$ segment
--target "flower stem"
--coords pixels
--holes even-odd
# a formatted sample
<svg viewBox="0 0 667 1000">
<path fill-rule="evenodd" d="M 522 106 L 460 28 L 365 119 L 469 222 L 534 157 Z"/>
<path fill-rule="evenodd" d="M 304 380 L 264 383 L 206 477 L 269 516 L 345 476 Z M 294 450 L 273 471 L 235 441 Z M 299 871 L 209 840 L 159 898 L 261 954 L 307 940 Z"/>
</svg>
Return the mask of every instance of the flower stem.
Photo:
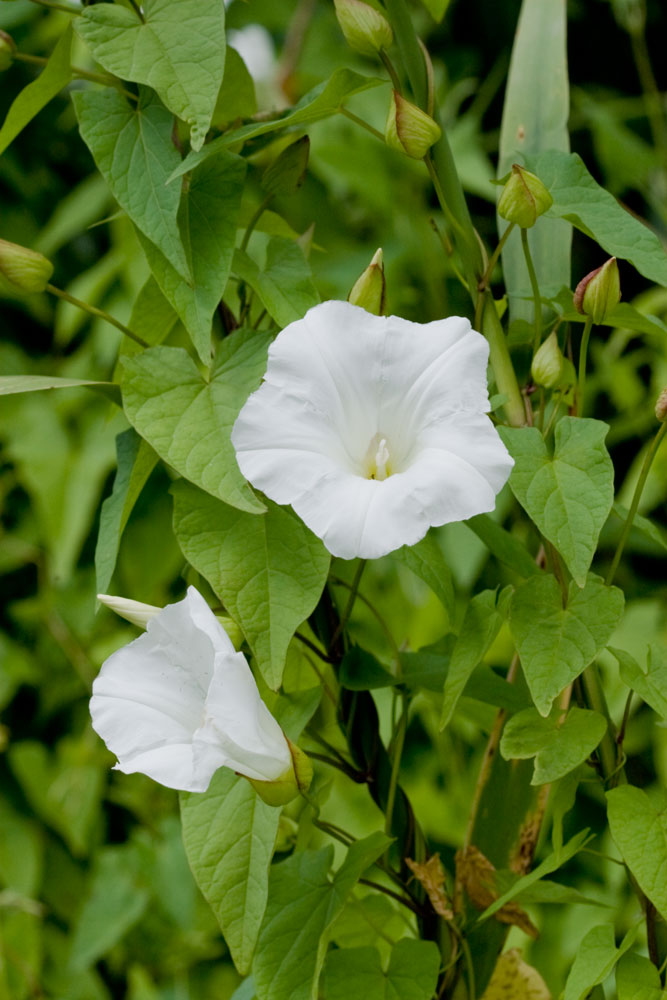
<svg viewBox="0 0 667 1000">
<path fill-rule="evenodd" d="M 46 290 L 56 296 L 73 305 L 92 316 L 103 319 L 118 329 L 124 334 L 140 346 L 146 348 L 150 346 L 147 341 L 140 337 L 108 313 L 77 298 L 51 284 L 46 284 Z"/>
<path fill-rule="evenodd" d="M 339 112 L 353 122 L 371 134 L 378 139 L 384 144 L 385 140 L 383 134 L 368 123 L 344 107 L 340 107 Z"/>
<path fill-rule="evenodd" d="M 499 241 L 489 261 L 484 274 L 478 285 L 480 292 L 484 291 L 488 286 L 499 257 L 510 234 L 513 230 L 515 226 L 515 222 L 510 222 Z"/>
<path fill-rule="evenodd" d="M 584 396 L 586 376 L 586 368 L 588 347 L 592 326 L 592 318 L 587 316 L 584 328 L 580 347 L 577 389 L 577 416 L 581 416 L 583 411 Z"/>
<path fill-rule="evenodd" d="M 348 622 L 351 614 L 358 594 L 358 590 L 362 575 L 366 564 L 366 560 L 360 559 L 358 564 L 350 590 L 350 592 L 346 606 L 334 633 L 330 644 L 330 648 L 334 647 L 338 639 L 342 633 Z"/>
<path fill-rule="evenodd" d="M 402 93 L 402 86 L 395 68 L 389 57 L 384 49 L 380 49 L 379 56 L 389 75 L 394 89 L 396 91 L 400 94 Z"/>
<path fill-rule="evenodd" d="M 630 508 L 608 573 L 605 581 L 606 585 L 611 585 L 614 578 L 637 511 L 643 490 L 645 486 L 652 463 L 663 439 L 667 431 L 667 420 L 661 424 L 645 457 L 632 499 Z"/>
<path fill-rule="evenodd" d="M 408 707 L 406 694 L 402 693 L 402 712 L 395 735 L 392 758 L 392 764 L 385 816 L 385 834 L 391 835 L 393 815 L 401 760 L 407 727 L 407 721 Z"/>
<path fill-rule="evenodd" d="M 539 286 L 530 248 L 528 238 L 528 230 L 521 227 L 521 242 L 530 282 L 533 295 L 534 309 L 534 323 L 535 329 L 533 345 L 533 355 L 536 353 L 540 345 L 541 338 L 542 318 L 542 307 Z"/>
</svg>

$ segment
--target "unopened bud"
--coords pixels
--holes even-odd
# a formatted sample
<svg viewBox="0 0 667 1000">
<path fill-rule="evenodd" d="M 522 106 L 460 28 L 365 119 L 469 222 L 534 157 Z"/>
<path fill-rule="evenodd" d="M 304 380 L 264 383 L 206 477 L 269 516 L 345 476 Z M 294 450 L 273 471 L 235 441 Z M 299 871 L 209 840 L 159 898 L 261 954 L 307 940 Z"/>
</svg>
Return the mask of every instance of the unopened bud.
<svg viewBox="0 0 667 1000">
<path fill-rule="evenodd" d="M 268 194 L 279 195 L 291 195 L 301 186 L 305 178 L 309 155 L 310 141 L 307 134 L 284 149 L 277 158 L 265 171 L 262 178 L 262 187 Z"/>
<path fill-rule="evenodd" d="M 336 14 L 341 28 L 347 42 L 353 50 L 367 56 L 374 56 L 382 49 L 386 49 L 393 43 L 393 33 L 390 24 L 381 12 L 361 0 L 334 0 Z"/>
<path fill-rule="evenodd" d="M 663 422 L 667 419 L 667 387 L 665 387 L 660 394 L 656 402 L 655 409 L 655 414 L 658 421 Z"/>
<path fill-rule="evenodd" d="M 578 312 L 590 317 L 596 325 L 602 323 L 619 302 L 621 298 L 620 280 L 617 262 L 615 257 L 611 257 L 605 264 L 586 275 L 578 284 L 574 292 L 573 303 Z"/>
<path fill-rule="evenodd" d="M 383 254 L 382 249 L 378 249 L 374 255 L 369 265 L 355 283 L 348 296 L 348 300 L 351 304 L 356 305 L 375 315 L 384 315 L 386 285 L 384 271 Z"/>
<path fill-rule="evenodd" d="M 16 51 L 16 46 L 11 36 L 0 29 L 0 71 L 5 71 L 11 66 L 14 60 L 14 55 Z"/>
<path fill-rule="evenodd" d="M 0 276 L 11 290 L 27 293 L 43 292 L 53 272 L 53 266 L 49 260 L 41 254 L 19 245 L 0 239 Z"/>
<path fill-rule="evenodd" d="M 539 348 L 534 357 L 531 366 L 531 373 L 534 383 L 545 388 L 553 388 L 559 385 L 563 369 L 563 363 L 565 359 L 560 349 L 555 329 Z"/>
<path fill-rule="evenodd" d="M 118 596 L 102 594 L 97 594 L 97 600 L 123 619 L 140 628 L 146 629 L 151 619 L 161 612 L 162 608 Z M 229 617 L 217 614 L 216 618 L 222 626 L 236 649 L 240 649 L 244 639 L 243 634 L 236 623 Z"/>
<path fill-rule="evenodd" d="M 514 164 L 509 177 L 503 189 L 497 206 L 498 214 L 506 220 L 515 224 L 524 229 L 531 228 L 535 223 L 538 217 L 548 210 L 553 203 L 553 198 L 541 180 L 535 175 L 518 164 Z"/>
<path fill-rule="evenodd" d="M 428 150 L 441 136 L 440 126 L 428 115 L 418 107 L 404 99 L 401 95 L 393 91 L 389 112 L 385 128 L 385 141 L 389 146 L 402 152 L 415 159 L 422 159 Z"/>
<path fill-rule="evenodd" d="M 250 783 L 263 801 L 269 805 L 276 806 L 281 806 L 289 802 L 302 792 L 306 792 L 310 786 L 313 774 L 312 766 L 308 757 L 297 745 L 287 740 L 292 758 L 292 767 L 281 777 L 273 781 L 258 780 L 249 778 Z"/>
</svg>

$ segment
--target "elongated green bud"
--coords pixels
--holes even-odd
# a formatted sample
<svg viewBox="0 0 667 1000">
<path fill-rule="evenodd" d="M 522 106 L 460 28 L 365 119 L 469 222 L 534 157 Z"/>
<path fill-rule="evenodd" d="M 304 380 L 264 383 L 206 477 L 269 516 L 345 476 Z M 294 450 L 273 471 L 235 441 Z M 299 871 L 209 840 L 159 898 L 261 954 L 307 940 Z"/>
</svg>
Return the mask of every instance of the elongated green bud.
<svg viewBox="0 0 667 1000">
<path fill-rule="evenodd" d="M 355 51 L 367 56 L 374 56 L 382 49 L 386 49 L 392 44 L 393 38 L 392 29 L 388 21 L 381 12 L 361 0 L 334 0 L 336 15 L 345 38 L 350 47 Z"/>
<path fill-rule="evenodd" d="M 393 91 L 389 112 L 385 128 L 385 140 L 387 145 L 416 159 L 422 159 L 430 148 L 441 136 L 441 128 L 433 119 L 418 107 L 405 99 L 397 92 Z"/>
<path fill-rule="evenodd" d="M 656 402 L 655 409 L 655 414 L 658 421 L 663 422 L 667 419 L 667 387 L 665 387 L 660 394 Z"/>
<path fill-rule="evenodd" d="M 289 195 L 295 193 L 304 181 L 309 157 L 310 141 L 307 135 L 286 147 L 277 158 L 265 171 L 262 177 L 262 187 L 268 194 L 281 195 Z"/>
<path fill-rule="evenodd" d="M 356 305 L 375 315 L 384 315 L 386 285 L 384 272 L 383 253 L 381 247 L 375 253 L 369 265 L 355 283 L 348 296 L 348 300 L 351 304 Z"/>
<path fill-rule="evenodd" d="M 292 758 L 292 767 L 281 777 L 274 781 L 264 781 L 248 778 L 249 782 L 263 801 L 272 806 L 282 806 L 297 797 L 302 791 L 306 792 L 310 786 L 313 774 L 312 766 L 308 757 L 299 747 L 288 739 L 289 748 Z"/>
<path fill-rule="evenodd" d="M 0 277 L 11 290 L 26 293 L 35 293 L 44 291 L 53 271 L 53 264 L 41 254 L 19 245 L 0 239 Z"/>
<path fill-rule="evenodd" d="M 553 198 L 541 180 L 535 175 L 518 164 L 514 164 L 509 177 L 503 189 L 497 206 L 498 214 L 507 221 L 512 222 L 522 228 L 531 228 L 535 223 L 538 217 L 549 209 L 553 203 Z"/>
<path fill-rule="evenodd" d="M 535 384 L 547 388 L 555 388 L 559 383 L 563 369 L 564 357 L 559 347 L 556 332 L 552 332 L 536 352 L 531 365 L 531 374 Z"/>
<path fill-rule="evenodd" d="M 591 272 L 580 281 L 575 290 L 573 298 L 574 305 L 578 312 L 591 318 L 596 325 L 602 323 L 619 302 L 621 298 L 620 279 L 616 257 L 611 257 L 605 264 Z"/>
<path fill-rule="evenodd" d="M 14 55 L 16 51 L 16 46 L 12 37 L 4 31 L 0 30 L 0 72 L 8 69 L 12 64 L 14 60 Z"/>
</svg>

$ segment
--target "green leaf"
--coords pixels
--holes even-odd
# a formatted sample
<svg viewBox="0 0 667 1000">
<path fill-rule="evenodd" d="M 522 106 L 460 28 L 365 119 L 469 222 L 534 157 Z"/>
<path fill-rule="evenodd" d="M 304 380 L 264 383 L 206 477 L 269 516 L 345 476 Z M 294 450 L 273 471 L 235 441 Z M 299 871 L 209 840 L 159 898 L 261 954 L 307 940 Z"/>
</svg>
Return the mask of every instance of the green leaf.
<svg viewBox="0 0 667 1000">
<path fill-rule="evenodd" d="M 282 237 L 272 237 L 267 246 L 265 267 L 262 271 L 255 261 L 244 251 L 236 250 L 233 258 L 232 269 L 235 274 L 250 285 L 256 292 L 269 314 L 281 328 L 302 317 L 309 309 L 321 301 L 313 283 L 310 268 L 299 245 Z"/>
<path fill-rule="evenodd" d="M 0 132 L 0 153 L 1 155 L 23 129 L 71 80 L 70 58 L 72 39 L 72 25 L 68 25 L 55 47 L 46 66 L 40 75 L 18 94 L 9 108 Z"/>
<path fill-rule="evenodd" d="M 375 947 L 347 948 L 332 951 L 328 954 L 323 974 L 323 1000 L 427 1000 L 431 1000 L 436 988 L 440 963 L 439 951 L 434 942 L 404 938 L 394 945 L 386 972 L 383 971 L 380 954 Z"/>
<path fill-rule="evenodd" d="M 254 82 L 242 58 L 234 48 L 227 46 L 223 80 L 217 98 L 211 124 L 222 131 L 227 124 L 234 121 L 238 118 L 249 118 L 257 113 L 257 103 Z"/>
<path fill-rule="evenodd" d="M 88 45 L 95 59 L 109 72 L 123 79 L 146 85 L 155 90 L 167 108 L 191 126 L 191 146 L 196 150 L 202 147 L 210 126 L 217 97 L 223 78 L 225 56 L 224 3 L 217 0 L 143 0 L 141 21 L 135 11 L 108 4 L 86 7 L 75 21 L 76 32 Z"/>
<path fill-rule="evenodd" d="M 99 381 L 36 375 L 24 375 L 20 376 L 0 376 L 0 396 L 14 394 L 53 389 L 76 387 L 87 387 L 99 392 L 116 402 L 120 402 L 118 388 L 114 383 Z"/>
<path fill-rule="evenodd" d="M 106 848 L 98 854 L 88 896 L 84 901 L 73 932 L 70 959 L 72 969 L 79 970 L 90 966 L 115 945 L 139 919 L 145 910 L 149 901 L 149 894 L 142 881 L 136 849 L 132 846 Z"/>
<path fill-rule="evenodd" d="M 117 470 L 111 495 L 103 502 L 100 514 L 100 523 L 95 554 L 96 584 L 98 593 L 106 593 L 115 568 L 121 538 L 131 512 L 143 488 L 158 460 L 158 456 L 147 442 L 141 439 L 131 428 L 116 437 Z"/>
<path fill-rule="evenodd" d="M 328 573 L 330 557 L 323 545 L 290 510 L 267 501 L 267 513 L 261 516 L 251 515 L 223 504 L 184 482 L 173 484 L 175 533 L 185 557 L 209 582 L 231 615 L 241 627 L 266 681 L 274 690 L 280 684 L 288 646 L 295 630 L 314 609 L 321 595 Z"/>
<path fill-rule="evenodd" d="M 620 960 L 616 967 L 616 985 L 618 1000 L 665 1000 L 667 994 L 661 988 L 661 982 L 659 973 L 656 967 L 649 959 L 634 952 L 627 952 Z"/>
<path fill-rule="evenodd" d="M 533 707 L 517 713 L 506 723 L 500 745 L 500 751 L 505 760 L 535 758 L 535 768 L 531 784 L 538 785 L 552 782 L 573 770 L 587 759 L 602 739 L 607 727 L 606 718 L 595 712 L 572 707 L 568 712 L 564 722 L 560 723 L 558 711 L 553 718 L 543 719 Z"/>
<path fill-rule="evenodd" d="M 578 585 L 583 586 L 595 552 L 599 535 L 613 504 L 613 465 L 604 443 L 609 427 L 603 422 L 586 418 L 564 417 L 556 424 L 553 457 L 549 453 L 545 442 L 538 428 L 498 428 L 503 440 L 516 462 L 508 482 L 514 494 L 544 536 L 559 550 Z"/>
<path fill-rule="evenodd" d="M 660 715 L 663 719 L 667 720 L 667 651 L 663 645 L 657 644 L 650 644 L 648 648 L 646 671 L 628 652 L 609 646 L 610 651 L 619 662 L 621 679 Z"/>
<path fill-rule="evenodd" d="M 189 862 L 198 885 L 218 920 L 238 971 L 243 975 L 249 971 L 268 897 L 269 869 L 281 810 L 265 804 L 257 795 L 250 783 L 222 767 L 215 774 L 206 793 L 181 793 L 180 798 L 183 838 Z"/>
<path fill-rule="evenodd" d="M 544 218 L 565 218 L 582 232 L 594 240 L 610 255 L 629 261 L 639 272 L 652 281 L 667 287 L 667 255 L 659 238 L 655 233 L 622 207 L 615 198 L 595 181 L 578 155 L 562 152 L 555 149 L 527 158 L 526 166 L 539 176 L 555 201 Z"/>
<path fill-rule="evenodd" d="M 557 852 L 553 852 L 528 874 L 519 879 L 505 892 L 496 899 L 477 919 L 478 924 L 487 920 L 509 902 L 527 890 L 545 876 L 551 874 L 564 865 L 580 851 L 590 839 L 589 830 L 585 829 L 575 835 Z"/>
<path fill-rule="evenodd" d="M 190 153 L 173 172 L 170 178 L 172 180 L 191 170 L 208 157 L 227 147 L 290 126 L 307 125 L 338 113 L 348 97 L 360 92 L 384 84 L 383 80 L 364 76 L 345 68 L 338 68 L 329 79 L 311 90 L 291 109 L 284 114 L 272 120 L 249 124 L 228 132 L 206 145 L 204 149 Z"/>
<path fill-rule="evenodd" d="M 267 334 L 241 330 L 223 340 L 218 350 L 210 380 L 205 380 L 185 349 L 161 346 L 150 348 L 140 354 L 124 359 L 121 383 L 127 417 L 141 436 L 150 443 L 157 453 L 187 479 L 230 505 L 249 512 L 260 513 L 265 509 L 241 474 L 230 438 L 232 427 L 245 400 L 258 383 L 265 368 L 269 339 Z"/>
<path fill-rule="evenodd" d="M 610 974 L 621 957 L 632 945 L 637 934 L 638 927 L 632 928 L 625 936 L 620 946 L 616 948 L 613 925 L 605 924 L 591 929 L 579 944 L 575 958 L 566 982 L 563 1000 L 585 1000 L 594 986 L 602 983 Z"/>
<path fill-rule="evenodd" d="M 131 106 L 115 88 L 100 90 L 78 91 L 72 95 L 82 137 L 118 203 L 142 233 L 157 246 L 175 269 L 184 277 L 191 279 L 177 223 L 177 215 L 181 193 L 179 185 L 166 185 L 168 174 L 181 160 L 171 140 L 173 118 L 153 94 L 144 92 L 137 106 Z"/>
<path fill-rule="evenodd" d="M 611 834 L 625 862 L 643 891 L 663 917 L 667 917 L 667 885 L 663 874 L 667 869 L 667 811 L 664 807 L 658 811 L 643 790 L 630 785 L 624 785 L 607 792 L 607 811 Z"/>
<path fill-rule="evenodd" d="M 652 521 L 648 518 L 637 513 L 635 513 L 632 526 L 633 530 L 637 530 L 649 540 L 667 552 L 667 539 L 661 529 Z M 628 509 L 618 502 L 614 502 L 612 509 L 613 513 L 622 521 L 626 521 L 629 513 Z"/>
<path fill-rule="evenodd" d="M 444 688 L 444 698 L 440 725 L 443 729 L 451 719 L 459 699 L 472 673 L 481 661 L 495 639 L 505 618 L 508 598 L 511 588 L 506 588 L 498 595 L 496 590 L 486 590 L 476 595 L 471 600 L 466 611 L 462 626 L 453 649 Z"/>
<path fill-rule="evenodd" d="M 364 840 L 354 842 L 349 848 L 345 860 L 332 880 L 328 876 L 333 858 L 332 846 L 316 851 L 302 851 L 274 866 L 271 872 L 269 900 L 253 966 L 253 976 L 258 1000 L 311 1000 L 323 961 L 326 942 L 321 939 L 342 908 L 349 893 L 363 873 L 386 849 L 391 841 L 382 834 L 373 834 Z"/>
<path fill-rule="evenodd" d="M 586 668 L 605 646 L 621 618 L 624 605 L 623 593 L 618 588 L 605 586 L 599 577 L 591 575 L 582 591 L 572 582 L 569 587 L 567 605 L 564 609 L 561 591 L 555 577 L 545 575 L 526 582 L 514 592 L 510 606 L 509 625 L 521 659 L 522 667 L 536 707 L 542 716 L 548 716 L 554 698 Z"/>
<path fill-rule="evenodd" d="M 569 114 L 569 90 L 566 45 L 567 33 L 566 12 L 560 0 L 523 0 L 513 48 L 503 111 L 499 149 L 498 177 L 503 177 L 517 161 L 527 154 L 536 154 L 546 149 L 562 150 L 565 156 L 570 149 L 567 125 Z M 570 285 L 571 227 L 567 223 L 542 216 L 529 231 L 528 238 L 539 286 L 543 295 L 555 294 L 563 284 Z M 509 237 L 502 254 L 503 275 L 509 299 L 512 319 L 524 319 L 532 322 L 534 310 L 531 289 L 519 233 L 516 229 Z M 498 219 L 499 232 L 504 232 L 508 222 Z M 549 87 L 543 88 L 544 80 L 549 80 Z M 539 91 L 541 100 L 534 100 Z"/>
<path fill-rule="evenodd" d="M 450 4 L 450 0 L 422 0 L 423 5 L 428 11 L 436 22 L 441 22 L 445 15 Z"/>
<path fill-rule="evenodd" d="M 213 315 L 222 297 L 231 267 L 246 166 L 242 159 L 224 151 L 210 159 L 194 172 L 188 190 L 183 193 L 178 213 L 180 235 L 194 283 L 186 282 L 158 248 L 145 237 L 140 238 L 152 272 L 164 294 L 184 324 L 203 363 L 209 366 L 211 353 L 211 331 Z"/>
<path fill-rule="evenodd" d="M 440 601 L 447 614 L 449 623 L 453 620 L 455 613 L 455 599 L 453 577 L 434 533 L 430 531 L 415 546 L 404 546 L 392 553 L 392 558 L 404 565 L 427 584 Z"/>
<path fill-rule="evenodd" d="M 397 678 L 388 672 L 372 654 L 353 643 L 346 652 L 340 666 L 339 681 L 342 686 L 349 690 L 359 691 L 370 690 L 392 686 L 398 683 Z"/>
<path fill-rule="evenodd" d="M 152 346 L 158 344 L 166 338 L 178 322 L 178 316 L 175 311 L 162 292 L 155 278 L 150 276 L 140 290 L 133 305 L 129 324 L 129 328 Z M 125 341 L 123 354 L 136 354 L 142 349 L 130 341 Z"/>
<path fill-rule="evenodd" d="M 541 572 L 535 561 L 523 544 L 508 531 L 502 527 L 487 514 L 480 514 L 464 522 L 485 545 L 498 560 L 517 572 L 521 577 L 526 578 L 537 574 Z"/>
</svg>

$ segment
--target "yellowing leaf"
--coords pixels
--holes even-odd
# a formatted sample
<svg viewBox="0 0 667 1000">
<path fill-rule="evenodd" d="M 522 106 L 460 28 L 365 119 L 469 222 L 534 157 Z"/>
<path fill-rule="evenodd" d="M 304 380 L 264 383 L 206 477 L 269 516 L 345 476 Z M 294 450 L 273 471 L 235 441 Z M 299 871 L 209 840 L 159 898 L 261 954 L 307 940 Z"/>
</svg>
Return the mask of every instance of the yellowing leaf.
<svg viewBox="0 0 667 1000">
<path fill-rule="evenodd" d="M 551 1000 L 551 994 L 538 971 L 524 962 L 518 949 L 511 949 L 500 956 L 497 963 L 492 976 L 483 995 L 481 1000 L 529 1000 Z"/>
</svg>

